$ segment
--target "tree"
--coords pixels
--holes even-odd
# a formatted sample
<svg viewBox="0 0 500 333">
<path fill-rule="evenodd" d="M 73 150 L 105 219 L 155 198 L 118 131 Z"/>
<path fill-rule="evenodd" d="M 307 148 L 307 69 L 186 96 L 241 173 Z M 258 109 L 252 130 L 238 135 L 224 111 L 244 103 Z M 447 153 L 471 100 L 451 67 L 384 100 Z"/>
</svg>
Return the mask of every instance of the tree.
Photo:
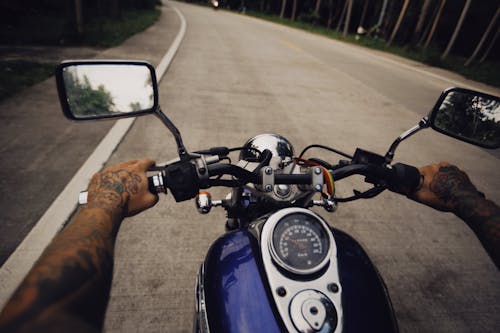
<svg viewBox="0 0 500 333">
<path fill-rule="evenodd" d="M 424 45 L 424 49 L 426 49 L 430 43 L 434 34 L 438 23 L 440 18 L 445 4 L 446 4 L 446 0 L 441 0 L 439 8 L 437 13 L 434 19 L 431 30 L 428 35 Z"/>
<path fill-rule="evenodd" d="M 70 108 L 75 115 L 82 117 L 103 114 L 108 114 L 113 112 L 114 103 L 111 95 L 102 84 L 97 87 L 97 89 L 93 88 L 87 76 L 84 76 L 82 82 L 71 70 L 66 70 L 64 73 L 64 80 L 68 101 Z"/>
<path fill-rule="evenodd" d="M 366 16 L 367 10 L 370 3 L 370 0 L 365 0 L 364 3 L 362 14 L 360 20 L 359 27 L 364 28 L 364 23 Z"/>
<path fill-rule="evenodd" d="M 297 0 L 293 0 L 292 11 L 291 20 L 294 21 L 295 21 L 296 17 L 297 4 Z"/>
<path fill-rule="evenodd" d="M 343 36 L 346 37 L 348 32 L 352 12 L 353 0 L 346 0 L 348 1 L 348 5 L 347 10 L 346 20 L 343 32 Z"/>
<path fill-rule="evenodd" d="M 418 40 L 421 34 L 427 15 L 429 7 L 431 0 L 424 0 L 421 7 L 418 20 L 413 34 L 413 39 L 414 41 Z"/>
<path fill-rule="evenodd" d="M 343 19 L 344 21 L 345 14 L 347 10 L 348 2 L 350 0 L 345 0 L 343 8 L 339 19 L 337 27 L 337 31 L 340 31 L 340 29 Z"/>
<path fill-rule="evenodd" d="M 76 29 L 78 34 L 81 35 L 83 34 L 83 25 L 84 27 L 83 16 L 82 4 L 81 0 L 75 0 L 75 5 L 76 25 Z"/>
<path fill-rule="evenodd" d="M 285 11 L 286 8 L 287 0 L 283 0 L 281 1 L 281 5 L 280 18 L 282 18 L 283 20 Z"/>
<path fill-rule="evenodd" d="M 468 11 L 472 0 L 466 0 L 466 2 L 463 9 L 454 31 L 450 40 L 444 52 L 441 57 L 441 59 L 445 59 L 449 54 L 455 42 L 459 32 L 461 28 Z"/>
<path fill-rule="evenodd" d="M 333 22 L 334 14 L 334 7 L 333 0 L 328 0 L 328 8 L 329 12 L 327 23 L 327 29 L 330 29 Z"/>
<path fill-rule="evenodd" d="M 400 27 L 407 9 L 409 4 L 410 0 L 405 0 L 405 1 L 402 7 L 397 21 L 390 38 L 388 42 L 387 41 L 387 46 L 390 46 L 392 43 Z"/>
<path fill-rule="evenodd" d="M 481 48 L 488 35 L 495 24 L 498 17 L 500 13 L 500 5 L 499 5 L 496 12 L 493 17 L 488 26 L 481 39 L 470 58 L 465 62 L 464 66 L 469 66 L 472 61 L 474 60 Z"/>
<path fill-rule="evenodd" d="M 500 34 L 500 28 L 499 26 L 495 35 L 491 41 L 490 44 L 484 54 L 479 61 L 479 63 L 481 63 L 487 58 L 489 54 Z"/>
</svg>

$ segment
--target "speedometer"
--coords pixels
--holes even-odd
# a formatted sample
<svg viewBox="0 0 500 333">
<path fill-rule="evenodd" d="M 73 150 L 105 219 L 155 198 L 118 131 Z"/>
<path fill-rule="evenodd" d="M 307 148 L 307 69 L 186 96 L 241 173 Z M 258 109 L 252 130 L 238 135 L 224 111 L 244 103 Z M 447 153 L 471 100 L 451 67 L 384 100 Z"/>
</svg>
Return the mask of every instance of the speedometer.
<svg viewBox="0 0 500 333">
<path fill-rule="evenodd" d="M 330 250 L 330 239 L 324 225 L 315 216 L 303 213 L 293 213 L 285 216 L 278 221 L 274 228 L 270 246 L 273 259 L 280 266 L 290 272 L 297 274 L 310 274 L 318 271 L 328 262 Z"/>
</svg>

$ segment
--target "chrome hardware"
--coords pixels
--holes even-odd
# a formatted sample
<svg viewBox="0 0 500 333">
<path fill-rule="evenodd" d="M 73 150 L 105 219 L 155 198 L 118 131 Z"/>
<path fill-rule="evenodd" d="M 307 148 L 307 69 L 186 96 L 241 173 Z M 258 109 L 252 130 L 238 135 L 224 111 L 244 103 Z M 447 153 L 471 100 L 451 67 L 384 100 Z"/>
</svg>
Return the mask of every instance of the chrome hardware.
<svg viewBox="0 0 500 333">
<path fill-rule="evenodd" d="M 88 203 L 88 191 L 81 191 L 79 194 L 78 202 L 80 205 L 84 205 Z"/>
<path fill-rule="evenodd" d="M 315 168 L 314 169 L 314 173 L 318 175 L 321 174 L 321 168 L 317 167 Z"/>
<path fill-rule="evenodd" d="M 322 189 L 324 184 L 324 180 L 323 175 L 320 168 L 313 168 L 312 170 L 311 168 L 312 180 L 312 185 L 315 191 L 319 192 L 323 190 Z M 319 169 L 320 172 L 318 173 L 315 171 Z"/>
<path fill-rule="evenodd" d="M 292 300 L 290 307 L 290 314 L 295 328 L 300 332 L 334 332 L 337 325 L 337 314 L 334 306 L 330 299 L 320 292 L 313 290 L 304 290 L 296 295 Z"/>
<path fill-rule="evenodd" d="M 294 150 L 292 145 L 287 139 L 282 136 L 275 134 L 261 134 L 252 138 L 245 143 L 244 147 L 252 149 L 243 149 L 240 154 L 239 159 L 242 160 L 254 160 L 260 156 L 256 154 L 255 149 L 262 152 L 266 149 L 270 150 L 273 156 L 278 157 L 288 157 L 292 158 L 294 154 L 293 153 Z"/>
<path fill-rule="evenodd" d="M 197 209 L 200 214 L 208 214 L 210 211 L 212 207 L 221 206 L 222 206 L 222 200 L 212 200 L 211 194 L 208 192 L 201 192 L 196 196 L 195 200 L 195 204 Z"/>
<path fill-rule="evenodd" d="M 271 192 L 273 190 L 274 184 L 274 171 L 271 167 L 266 167 L 261 170 L 262 184 L 263 189 L 267 192 Z"/>
<path fill-rule="evenodd" d="M 159 173 L 153 176 L 152 177 L 153 184 L 155 192 L 158 193 L 166 193 L 167 190 L 165 185 L 164 182 L 164 177 L 162 172 L 159 172 Z"/>
<path fill-rule="evenodd" d="M 275 192 L 279 197 L 284 198 L 288 197 L 292 191 L 291 187 L 288 185 L 284 184 L 280 184 L 275 186 Z"/>
<path fill-rule="evenodd" d="M 335 202 L 329 199 L 323 199 L 321 200 L 314 200 L 312 203 L 313 206 L 318 206 L 323 207 L 326 211 L 330 212 L 334 212 L 337 208 L 337 206 Z"/>
<path fill-rule="evenodd" d="M 337 250 L 335 241 L 327 223 L 320 217 L 316 214 L 306 209 L 300 208 L 285 208 L 271 215 L 265 223 L 261 233 L 260 246 L 264 267 L 268 281 L 270 290 L 277 291 L 272 293 L 279 314 L 283 321 L 287 331 L 292 332 L 312 332 L 321 331 L 313 329 L 314 323 L 319 321 L 311 321 L 313 326 L 310 325 L 302 313 L 302 307 L 304 302 L 311 298 L 322 302 L 327 315 L 325 320 L 321 329 L 329 328 L 324 332 L 333 332 L 338 333 L 342 332 L 343 324 L 342 293 L 342 286 L 340 283 L 337 260 Z M 281 273 L 271 253 L 271 246 L 269 246 L 273 236 L 273 231 L 278 222 L 285 216 L 293 213 L 302 213 L 312 215 L 320 219 L 321 222 L 327 229 L 330 240 L 330 251 L 326 265 L 319 265 L 325 269 L 323 273 L 312 280 L 307 279 L 303 280 L 297 280 Z M 338 287 L 337 292 L 331 292 L 327 287 L 333 283 Z M 312 292 L 303 295 L 313 295 L 300 301 L 302 296 L 298 298 L 303 292 L 308 292 Z M 277 293 L 280 287 L 285 288 L 286 293 Z M 299 313 L 295 310 L 292 311 L 292 305 L 295 309 L 295 303 L 297 303 Z M 318 319 L 321 310 L 316 305 L 318 312 Z M 302 330 L 297 326 L 306 327 L 306 330 Z M 307 317 L 310 321 L 314 317 L 312 315 Z M 335 320 L 335 325 L 330 321 Z M 298 323 L 302 320 L 302 325 Z M 310 305 L 313 303 L 306 303 Z"/>
</svg>

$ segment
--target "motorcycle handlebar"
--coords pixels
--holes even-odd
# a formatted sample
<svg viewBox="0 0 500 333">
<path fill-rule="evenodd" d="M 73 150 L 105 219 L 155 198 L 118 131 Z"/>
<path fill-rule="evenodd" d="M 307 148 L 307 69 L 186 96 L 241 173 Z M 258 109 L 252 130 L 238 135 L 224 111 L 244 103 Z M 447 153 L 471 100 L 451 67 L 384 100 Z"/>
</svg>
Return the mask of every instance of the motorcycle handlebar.
<svg viewBox="0 0 500 333">
<path fill-rule="evenodd" d="M 368 164 L 353 164 L 329 171 L 335 181 L 337 181 L 352 175 L 362 175 L 366 176 L 366 181 L 375 184 L 384 183 L 388 189 L 394 192 L 407 195 L 418 189 L 421 184 L 421 176 L 417 168 L 401 163 L 397 163 L 390 167 L 384 167 Z M 226 175 L 231 175 L 235 177 L 235 180 L 221 179 L 210 180 L 206 183 L 210 186 L 239 186 L 247 183 L 262 184 L 262 180 L 261 175 L 230 164 L 217 164 L 209 165 L 207 170 L 210 177 Z M 313 178 L 308 174 L 275 174 L 274 179 L 275 184 L 311 184 Z M 148 183 L 150 192 L 155 194 L 163 192 L 166 193 L 167 188 L 173 185 L 167 184 L 165 174 L 161 172 L 148 178 Z"/>
</svg>

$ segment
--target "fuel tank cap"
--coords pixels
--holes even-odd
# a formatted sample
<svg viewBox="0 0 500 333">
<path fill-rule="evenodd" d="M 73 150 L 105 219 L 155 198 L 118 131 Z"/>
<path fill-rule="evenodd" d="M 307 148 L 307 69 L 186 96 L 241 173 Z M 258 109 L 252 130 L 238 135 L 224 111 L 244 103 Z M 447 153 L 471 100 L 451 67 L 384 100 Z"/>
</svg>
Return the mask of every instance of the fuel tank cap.
<svg viewBox="0 0 500 333">
<path fill-rule="evenodd" d="M 323 294 L 315 290 L 305 290 L 298 293 L 292 300 L 290 304 L 290 313 L 292 321 L 297 330 L 302 333 L 311 333 L 316 332 L 327 333 L 334 332 L 337 325 L 337 315 L 336 310 L 332 302 Z"/>
</svg>

